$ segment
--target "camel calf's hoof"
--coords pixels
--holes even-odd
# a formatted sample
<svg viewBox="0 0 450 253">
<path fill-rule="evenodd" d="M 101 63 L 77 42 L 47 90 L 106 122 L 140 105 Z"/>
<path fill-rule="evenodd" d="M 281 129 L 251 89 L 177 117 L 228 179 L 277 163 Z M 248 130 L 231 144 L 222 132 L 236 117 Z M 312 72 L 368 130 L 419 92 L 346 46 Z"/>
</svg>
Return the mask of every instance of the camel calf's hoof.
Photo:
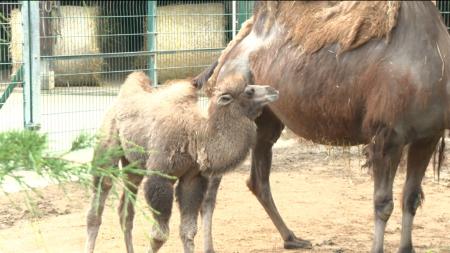
<svg viewBox="0 0 450 253">
<path fill-rule="evenodd" d="M 293 234 L 290 238 L 284 241 L 284 248 L 287 249 L 300 249 L 298 248 L 305 249 L 310 249 L 312 248 L 312 244 L 310 241 L 301 239 L 296 237 Z"/>
</svg>

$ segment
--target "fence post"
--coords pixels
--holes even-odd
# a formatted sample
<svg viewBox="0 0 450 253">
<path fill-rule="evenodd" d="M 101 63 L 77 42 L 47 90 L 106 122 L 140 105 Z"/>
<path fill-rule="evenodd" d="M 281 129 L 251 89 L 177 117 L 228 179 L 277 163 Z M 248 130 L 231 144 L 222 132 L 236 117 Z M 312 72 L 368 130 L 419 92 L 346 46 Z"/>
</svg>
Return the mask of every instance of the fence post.
<svg viewBox="0 0 450 253">
<path fill-rule="evenodd" d="M 152 52 L 148 59 L 148 74 L 152 82 L 152 86 L 157 86 L 158 82 L 156 68 L 156 55 L 155 50 L 156 46 L 156 21 L 157 5 L 157 1 L 151 1 L 147 0 L 147 47 L 148 51 Z"/>
<path fill-rule="evenodd" d="M 23 41 L 24 45 L 23 47 L 24 77 L 23 97 L 24 123 L 24 128 L 31 129 L 39 129 L 40 127 L 39 121 L 40 115 L 39 109 L 40 95 L 40 53 L 39 30 L 39 1 L 23 1 L 22 6 Z"/>
<path fill-rule="evenodd" d="M 23 105 L 24 125 L 25 129 L 31 123 L 32 119 L 31 112 L 30 108 L 31 108 L 31 79 L 30 70 L 31 72 L 30 64 L 31 66 L 30 57 L 30 38 L 29 34 L 30 30 L 29 23 L 29 9 L 30 1 L 22 1 L 22 10 L 21 8 L 22 20 L 23 48 L 22 60 L 23 62 Z"/>
</svg>

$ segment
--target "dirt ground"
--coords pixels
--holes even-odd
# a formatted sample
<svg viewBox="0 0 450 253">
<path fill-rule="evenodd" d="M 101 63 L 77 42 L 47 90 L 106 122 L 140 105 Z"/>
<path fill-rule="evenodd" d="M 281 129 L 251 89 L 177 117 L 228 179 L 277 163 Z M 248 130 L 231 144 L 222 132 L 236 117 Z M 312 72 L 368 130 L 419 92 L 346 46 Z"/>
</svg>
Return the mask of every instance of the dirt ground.
<svg viewBox="0 0 450 253">
<path fill-rule="evenodd" d="M 285 134 L 275 146 L 271 182 L 274 198 L 281 214 L 290 228 L 300 237 L 311 240 L 313 244 L 313 250 L 284 250 L 281 238 L 260 204 L 244 185 L 249 173 L 249 161 L 245 162 L 238 170 L 225 176 L 221 185 L 213 225 L 213 232 L 216 251 L 223 253 L 245 253 L 268 252 L 282 253 L 299 252 L 370 252 L 373 224 L 372 197 L 373 184 L 367 169 L 360 169 L 364 161 L 359 147 L 350 149 L 336 148 L 332 149 L 291 138 Z M 42 198 L 37 198 L 36 205 L 39 213 L 33 214 L 25 207 L 23 194 L 17 193 L 0 197 L 0 253 L 44 252 L 61 253 L 82 252 L 85 238 L 85 214 L 88 206 L 89 192 L 78 184 L 69 184 L 64 187 L 64 191 L 59 187 L 51 186 L 41 189 Z M 433 170 L 429 169 L 423 184 L 426 199 L 423 206 L 418 211 L 415 219 L 413 237 L 417 252 L 450 252 L 450 178 L 448 173 L 450 169 L 446 167 L 439 182 L 434 179 Z M 112 195 L 109 200 L 97 242 L 96 253 L 124 252 L 125 248 L 116 210 L 117 198 Z M 395 252 L 399 243 L 401 215 L 400 201 L 402 184 L 406 174 L 401 171 L 397 175 L 394 194 L 396 207 L 388 225 L 385 238 L 386 252 Z M 134 243 L 136 252 L 147 252 L 148 234 L 151 223 L 140 212 L 135 220 Z M 171 236 L 160 252 L 165 253 L 183 252 L 178 235 L 179 213 L 175 204 L 171 221 Z M 202 252 L 202 233 L 200 230 L 196 239 L 196 252 Z"/>
</svg>

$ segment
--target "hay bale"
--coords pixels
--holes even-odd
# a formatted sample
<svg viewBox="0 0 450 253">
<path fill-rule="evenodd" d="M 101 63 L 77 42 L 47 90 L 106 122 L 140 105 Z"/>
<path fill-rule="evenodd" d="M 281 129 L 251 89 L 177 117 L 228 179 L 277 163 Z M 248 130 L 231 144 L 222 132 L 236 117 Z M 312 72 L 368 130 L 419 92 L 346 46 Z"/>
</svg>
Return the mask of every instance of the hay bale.
<svg viewBox="0 0 450 253">
<path fill-rule="evenodd" d="M 71 55 L 94 54 L 100 53 L 98 18 L 95 17 L 100 15 L 99 7 L 64 6 L 60 7 L 61 18 L 53 20 L 51 24 L 53 31 L 57 31 L 59 35 L 56 40 L 52 55 Z M 99 85 L 101 75 L 93 72 L 101 72 L 103 63 L 103 58 L 85 58 L 87 59 L 65 60 L 57 60 L 51 63 L 50 68 L 54 71 L 55 77 L 55 86 Z M 56 16 L 56 11 L 52 11 L 52 16 Z"/>
<path fill-rule="evenodd" d="M 100 53 L 100 45 L 98 37 L 98 20 L 93 16 L 99 16 L 99 11 L 97 7 L 63 6 L 60 7 L 61 18 L 53 19 L 51 23 L 52 34 L 59 34 L 53 47 L 52 55 L 70 55 L 93 54 Z M 54 72 L 56 86 L 98 85 L 100 82 L 100 75 L 93 72 L 101 72 L 103 63 L 103 58 L 85 58 L 87 59 L 65 60 L 49 60 L 50 70 Z M 10 25 L 11 23 L 11 46 L 10 50 L 13 63 L 13 74 L 18 68 L 22 60 L 22 46 L 23 42 L 22 25 L 22 15 L 20 9 L 16 9 L 11 12 Z M 56 15 L 56 11 L 52 11 L 52 16 Z M 45 71 L 42 75 L 49 75 Z M 47 86 L 44 82 L 43 86 Z"/>
<path fill-rule="evenodd" d="M 177 50 L 207 48 L 225 48 L 227 43 L 225 31 L 226 23 L 227 22 L 223 3 L 206 3 L 202 4 L 189 4 L 157 6 L 156 29 L 157 33 L 156 42 L 156 50 Z M 220 55 L 220 51 L 195 51 L 191 52 L 179 52 L 171 54 L 158 54 L 156 58 L 158 81 L 161 83 L 171 79 L 185 78 L 189 76 L 194 76 L 204 69 L 201 65 L 209 66 Z M 147 57 L 139 57 L 138 67 L 146 67 Z M 147 35 L 144 39 L 144 50 L 147 50 Z"/>
<path fill-rule="evenodd" d="M 23 36 L 22 31 L 22 17 L 21 10 L 19 9 L 13 9 L 10 14 L 10 19 L 9 21 L 11 29 L 11 38 L 10 53 L 12 61 L 12 74 L 16 73 L 20 66 L 22 61 Z"/>
</svg>

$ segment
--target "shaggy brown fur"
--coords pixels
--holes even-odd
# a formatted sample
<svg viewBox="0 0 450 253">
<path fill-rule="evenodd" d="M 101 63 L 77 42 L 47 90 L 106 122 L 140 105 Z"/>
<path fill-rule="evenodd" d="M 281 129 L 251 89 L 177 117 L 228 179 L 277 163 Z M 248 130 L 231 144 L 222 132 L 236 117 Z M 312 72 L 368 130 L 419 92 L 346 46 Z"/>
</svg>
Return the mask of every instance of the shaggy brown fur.
<svg viewBox="0 0 450 253">
<path fill-rule="evenodd" d="M 259 3 L 255 8 L 255 17 L 252 17 L 245 22 L 237 35 L 222 52 L 210 77 L 204 88 L 205 92 L 208 96 L 212 95 L 218 74 L 234 47 L 250 33 L 255 25 L 255 31 L 261 35 L 267 33 L 273 25 L 276 17 L 280 26 L 292 27 L 282 40 L 291 42 L 293 46 L 302 47 L 302 52 L 310 54 L 328 45 L 335 43 L 340 45 L 337 55 L 362 45 L 371 39 L 385 37 L 388 41 L 391 30 L 395 27 L 400 6 L 400 2 L 392 1 L 376 1 L 360 3 L 359 1 L 336 1 L 332 2 L 316 1 L 293 1 L 292 3 L 278 4 L 278 2 L 268 1 Z M 256 19 L 258 23 L 253 24 Z"/>
<path fill-rule="evenodd" d="M 207 176 L 220 176 L 234 168 L 245 159 L 254 142 L 256 134 L 256 126 L 253 120 L 259 115 L 266 104 L 278 98 L 278 92 L 270 87 L 254 85 L 228 86 L 217 90 L 217 94 L 210 99 L 207 112 L 202 111 L 197 102 L 197 91 L 190 80 L 176 80 L 156 90 L 149 90 L 150 80 L 143 72 L 131 73 L 121 88 L 116 102 L 106 115 L 100 130 L 101 137 L 94 154 L 93 165 L 108 169 L 117 166 L 120 159 L 123 165 L 132 164 L 148 171 L 160 172 L 178 178 L 177 195 L 182 215 L 180 229 L 185 252 L 193 252 L 193 241 L 196 231 L 196 220 L 206 188 Z M 150 174 L 145 184 L 145 194 L 148 204 L 161 213 L 153 215 L 157 223 L 153 229 L 152 252 L 156 252 L 162 246 L 168 235 L 168 222 L 171 212 L 174 181 L 155 174 Z M 101 221 L 101 215 L 106 197 L 111 186 L 111 180 L 94 177 L 94 188 L 101 187 L 100 196 L 95 188 L 91 208 L 88 214 L 88 240 L 86 246 L 86 252 L 93 252 L 95 241 Z M 119 210 L 128 253 L 133 252 L 131 233 L 134 211 L 132 204 L 126 202 L 123 194 Z M 136 193 L 143 175 L 128 173 L 126 184 L 130 191 Z M 106 156 L 116 149 L 122 150 L 124 154 Z"/>
<path fill-rule="evenodd" d="M 400 3 L 395 1 L 372 1 L 368 2 L 352 1 L 296 1 L 289 4 L 281 4 L 277 6 L 269 2 L 265 2 L 266 8 L 261 8 L 254 20 L 258 20 L 258 15 L 266 15 L 265 30 L 270 27 L 272 22 L 267 21 L 276 16 L 272 13 L 278 14 L 276 17 L 281 26 L 286 26 L 291 28 L 286 38 L 293 40 L 298 46 L 302 46 L 305 53 L 313 53 L 325 46 L 335 43 L 340 45 L 338 54 L 360 46 L 374 38 L 389 38 L 390 31 L 395 27 L 397 17 L 400 7 Z"/>
<path fill-rule="evenodd" d="M 148 77 L 144 72 L 132 72 L 127 78 L 120 90 L 118 96 L 122 98 L 127 98 L 125 97 L 131 96 L 142 91 L 151 92 L 151 81 Z"/>
</svg>

